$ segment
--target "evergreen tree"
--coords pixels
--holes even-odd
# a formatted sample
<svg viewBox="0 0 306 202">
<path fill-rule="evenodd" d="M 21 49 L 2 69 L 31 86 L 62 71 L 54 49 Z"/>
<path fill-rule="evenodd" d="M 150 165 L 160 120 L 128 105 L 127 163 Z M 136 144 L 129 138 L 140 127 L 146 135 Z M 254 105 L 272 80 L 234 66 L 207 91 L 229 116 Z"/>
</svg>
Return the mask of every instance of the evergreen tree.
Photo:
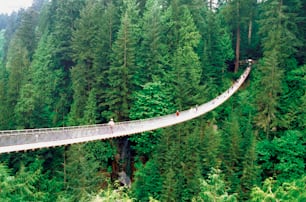
<svg viewBox="0 0 306 202">
<path fill-rule="evenodd" d="M 136 70 L 135 56 L 136 56 L 137 31 L 137 27 L 136 20 L 138 16 L 138 11 L 136 3 L 134 0 L 130 0 L 125 3 L 126 9 L 122 14 L 121 23 L 118 33 L 118 36 L 112 48 L 113 48 L 112 64 L 108 72 L 108 76 L 109 88 L 106 93 L 107 94 L 107 98 L 106 102 L 110 112 L 116 120 L 127 120 L 129 112 L 132 92 L 135 88 L 135 78 L 134 78 Z"/>
<path fill-rule="evenodd" d="M 295 54 L 299 45 L 300 41 L 297 36 L 297 25 L 296 14 L 286 6 L 285 1 L 281 0 L 270 0 L 262 3 L 262 13 L 260 17 L 259 24 L 260 25 L 259 32 L 262 38 L 262 42 L 264 57 L 268 57 L 273 55 L 279 63 L 279 67 L 285 69 L 289 68 L 288 65 L 288 59 Z"/>
<path fill-rule="evenodd" d="M 280 119 L 278 115 L 279 100 L 279 96 L 282 91 L 282 84 L 283 72 L 289 57 L 296 51 L 296 44 L 297 42 L 294 31 L 296 26 L 294 22 L 290 22 L 289 14 L 286 11 L 282 1 L 274 0 L 263 3 L 263 18 L 260 22 L 261 27 L 260 32 L 264 38 L 262 39 L 264 54 L 264 58 L 262 62 L 259 66 L 259 69 L 261 73 L 261 80 L 259 84 L 261 87 L 265 86 L 264 90 L 257 93 L 257 99 L 258 113 L 256 119 L 256 124 L 265 132 L 267 139 L 272 128 L 274 130 L 280 126 Z"/>
<path fill-rule="evenodd" d="M 0 129 L 5 129 L 9 126 L 8 121 L 7 116 L 8 118 L 9 111 L 6 106 L 7 106 L 7 73 L 5 68 L 0 59 Z"/>
<path fill-rule="evenodd" d="M 21 18 L 21 21 L 19 26 L 16 32 L 16 36 L 21 42 L 21 46 L 25 48 L 27 50 L 28 54 L 29 60 L 31 60 L 35 50 L 37 43 L 36 33 L 36 29 L 38 21 L 38 12 L 33 9 L 34 8 L 30 8 L 24 12 Z"/>
<path fill-rule="evenodd" d="M 182 179 L 178 179 L 178 180 L 182 187 L 176 191 L 180 191 L 179 192 L 177 200 L 186 201 L 190 200 L 192 197 L 198 194 L 200 190 L 199 186 L 198 186 L 200 182 L 199 180 L 201 177 L 201 170 L 199 154 L 199 145 L 200 139 L 198 135 L 199 131 L 195 130 L 194 129 L 193 133 L 188 134 L 184 143 L 181 150 L 185 152 L 181 154 L 181 159 L 180 166 L 181 164 L 181 169 L 179 173 L 179 178 L 182 177 Z"/>
<path fill-rule="evenodd" d="M 214 122 L 210 122 L 205 126 L 204 130 L 200 134 L 200 138 L 199 142 L 200 142 L 199 152 L 201 161 L 202 175 L 205 176 L 213 167 L 217 169 L 220 165 L 221 159 L 220 160 L 221 154 L 220 156 L 221 151 L 220 150 L 221 142 L 221 138 L 220 133 L 216 127 L 215 123 Z"/>
<path fill-rule="evenodd" d="M 287 131 L 279 138 L 274 138 L 272 142 L 273 147 L 274 151 L 274 156 L 276 159 L 274 163 L 274 169 L 277 174 L 277 178 L 279 182 L 290 180 L 298 179 L 300 176 L 305 175 L 305 164 L 304 157 L 306 153 L 305 147 L 302 143 L 305 139 L 302 134 L 298 131 Z M 273 162 L 272 158 L 269 160 Z"/>
<path fill-rule="evenodd" d="M 8 60 L 6 66 L 8 74 L 7 95 L 8 95 L 7 104 L 7 108 L 11 109 L 10 113 L 7 118 L 9 122 L 9 126 L 7 127 L 11 128 L 15 127 L 15 120 L 13 112 L 19 98 L 20 92 L 21 89 L 24 84 L 26 75 L 27 75 L 29 68 L 30 64 L 28 52 L 22 45 L 21 41 L 19 40 L 17 36 L 11 41 L 8 56 Z"/>
<path fill-rule="evenodd" d="M 141 50 L 137 60 L 137 65 L 139 66 L 139 70 L 136 75 L 140 81 L 139 85 L 143 85 L 147 82 L 157 81 L 161 80 L 165 77 L 166 69 L 168 58 L 166 45 L 164 42 L 162 22 L 162 15 L 161 2 L 157 1 L 149 0 L 146 4 L 141 28 L 142 34 L 142 38 L 140 50 Z"/>
<path fill-rule="evenodd" d="M 224 183 L 223 177 L 220 170 L 212 168 L 207 180 L 203 179 L 201 180 L 200 187 L 201 191 L 200 192 L 197 196 L 192 199 L 192 201 L 210 202 L 214 201 L 215 202 L 233 202 L 237 201 L 237 199 L 236 194 L 228 194 L 225 182 Z"/>
<path fill-rule="evenodd" d="M 120 2 L 115 2 L 111 1 L 107 3 L 107 4 L 103 13 L 102 19 L 97 18 L 98 22 L 98 33 L 99 33 L 96 37 L 96 47 L 94 53 L 94 59 L 93 64 L 94 72 L 96 73 L 95 78 L 96 80 L 94 88 L 96 89 L 98 109 L 98 113 L 101 114 L 101 118 L 99 120 L 102 122 L 109 119 L 108 106 L 107 102 L 108 96 L 106 91 L 110 86 L 108 80 L 108 72 L 110 68 L 111 64 L 111 59 L 113 44 L 116 37 L 115 37 L 120 25 L 120 11 L 119 7 L 121 7 Z"/>
<path fill-rule="evenodd" d="M 169 44 L 173 51 L 173 56 L 170 52 L 171 58 L 170 65 L 172 70 L 170 71 L 172 81 L 174 88 L 174 94 L 176 106 L 180 109 L 187 106 L 191 106 L 196 104 L 196 98 L 198 95 L 200 78 L 201 74 L 201 70 L 198 56 L 193 49 L 198 45 L 200 36 L 194 23 L 191 14 L 186 6 L 179 6 L 176 1 L 173 1 L 166 14 L 169 15 L 169 24 L 172 35 L 167 37 L 169 41 L 172 41 L 173 45 Z"/>
<path fill-rule="evenodd" d="M 280 97 L 281 102 L 280 105 L 280 111 L 281 113 L 279 117 L 280 119 L 280 126 L 282 130 L 286 129 L 291 130 L 301 130 L 302 132 L 305 125 L 305 111 L 305 95 L 304 90 L 306 86 L 306 78 L 304 73 L 306 70 L 306 66 L 304 65 L 300 67 L 297 66 L 283 76 L 285 81 L 283 85 L 283 89 L 282 93 Z"/>
<path fill-rule="evenodd" d="M 259 180 L 258 177 L 259 171 L 259 167 L 257 166 L 256 159 L 257 158 L 256 153 L 256 138 L 252 131 L 248 128 L 245 133 L 245 137 L 243 138 L 246 138 L 248 143 L 243 147 L 247 149 L 246 150 L 243 161 L 243 166 L 242 175 L 240 180 L 241 192 L 243 192 L 239 194 L 241 199 L 246 200 L 249 198 L 249 195 L 253 187 L 257 184 Z"/>
<path fill-rule="evenodd" d="M 275 185 L 278 183 L 272 178 L 267 178 L 264 182 L 262 188 L 257 187 L 253 188 L 251 195 L 251 200 L 249 200 L 253 202 L 266 201 L 291 201 L 295 202 L 302 201 L 306 199 L 305 191 L 306 177 L 302 175 L 302 177 L 293 181 L 286 182 L 279 186 Z"/>
<path fill-rule="evenodd" d="M 239 187 L 240 182 L 240 178 L 242 170 L 241 165 L 240 163 L 243 158 L 242 153 L 241 155 L 242 149 L 241 151 L 242 137 L 238 116 L 234 111 L 229 114 L 228 122 L 227 122 L 224 136 L 223 141 L 223 161 L 225 168 L 225 173 L 227 182 L 229 182 L 231 188 L 231 192 L 237 192 Z"/>
<path fill-rule="evenodd" d="M 96 94 L 95 89 L 92 89 L 89 94 L 87 102 L 85 108 L 83 122 L 85 124 L 96 124 L 98 115 L 97 112 L 97 107 Z"/>
<path fill-rule="evenodd" d="M 54 65 L 53 68 L 59 70 L 60 73 L 58 77 L 60 82 L 58 84 L 57 100 L 55 105 L 56 107 L 56 111 L 59 116 L 55 117 L 55 123 L 58 125 L 64 125 L 66 121 L 66 117 L 68 113 L 71 103 L 71 83 L 70 74 L 69 70 L 74 64 L 72 60 L 72 48 L 71 44 L 72 38 L 72 31 L 75 27 L 75 20 L 79 18 L 80 12 L 84 5 L 85 0 L 76 1 L 72 1 L 56 0 L 51 2 L 50 9 L 47 14 L 48 23 L 47 27 L 51 37 L 53 46 L 52 53 Z M 54 19 L 54 21 L 52 20 L 49 21 L 49 19 Z"/>
<path fill-rule="evenodd" d="M 89 92 L 94 88 L 96 81 L 95 77 L 97 73 L 93 67 L 93 65 L 95 58 L 95 54 L 97 47 L 97 36 L 100 35 L 98 27 L 99 23 L 98 19 L 103 11 L 101 7 L 103 5 L 97 1 L 87 1 L 85 6 L 81 12 L 80 18 L 76 23 L 76 30 L 72 33 L 73 37 L 72 40 L 71 45 L 73 52 L 73 59 L 76 64 L 76 66 L 72 68 L 71 72 L 72 78 L 73 98 L 73 103 L 71 108 L 70 117 L 70 124 L 77 125 L 82 122 L 82 119 L 84 115 L 85 106 L 89 96 Z"/>
<path fill-rule="evenodd" d="M 135 102 L 130 111 L 130 119 L 141 119 L 154 117 L 169 114 L 175 111 L 175 109 L 173 105 L 173 101 L 169 99 L 171 97 L 169 92 L 166 91 L 167 87 L 160 82 L 156 82 L 150 83 L 145 84 L 142 90 L 134 94 L 134 98 Z M 131 141 L 133 149 L 135 149 L 137 155 L 150 157 L 152 153 L 155 149 L 156 144 L 158 144 L 160 137 L 162 133 L 161 131 L 151 131 L 142 134 L 131 137 L 128 139 Z"/>
<path fill-rule="evenodd" d="M 34 120 L 35 101 L 35 97 L 33 97 L 34 91 L 33 85 L 30 83 L 28 83 L 23 86 L 22 87 L 19 98 L 17 104 L 15 108 L 15 112 L 17 128 L 34 128 L 35 123 Z"/>
<path fill-rule="evenodd" d="M 0 61 L 2 61 L 4 57 L 4 51 L 5 37 L 4 38 L 5 31 L 1 29 L 0 30 Z"/>
<path fill-rule="evenodd" d="M 202 49 L 201 54 L 201 58 L 203 71 L 201 81 L 201 83 L 205 84 L 209 87 L 212 97 L 215 97 L 215 95 L 220 92 L 217 91 L 218 87 L 222 86 L 224 74 L 226 69 L 226 62 L 231 61 L 234 57 L 234 53 L 231 46 L 231 42 L 230 35 L 226 27 L 225 23 L 222 23 L 222 15 L 217 15 L 212 11 L 208 10 L 204 12 L 205 14 L 205 18 L 203 21 L 203 28 L 201 31 L 202 36 L 203 44 L 200 48 Z"/>
<path fill-rule="evenodd" d="M 66 180 L 67 180 L 65 185 L 66 187 L 67 194 L 70 195 L 72 201 L 89 201 L 90 197 L 96 194 L 99 188 L 100 182 L 101 184 L 103 177 L 98 173 L 99 164 L 92 156 L 88 156 L 86 149 L 84 144 L 80 145 L 72 145 L 67 152 L 66 172 L 67 174 Z"/>
<path fill-rule="evenodd" d="M 63 115 L 65 115 L 61 109 L 64 106 L 58 106 L 61 98 L 61 84 L 64 74 L 63 69 L 57 67 L 56 58 L 54 54 L 55 49 L 53 36 L 44 34 L 41 38 L 38 44 L 38 46 L 33 57 L 33 61 L 31 65 L 30 74 L 30 82 L 33 86 L 34 91 L 32 95 L 35 100 L 35 110 L 33 114 L 35 122 L 35 127 L 43 127 L 62 126 Z"/>
<path fill-rule="evenodd" d="M 0 167 L 1 172 L 0 176 L 1 180 L 0 185 L 1 189 L 0 194 L 0 199 L 10 202 L 19 201 L 47 201 L 46 194 L 40 189 L 39 184 L 43 180 L 42 175 L 42 160 L 36 159 L 26 167 L 22 165 L 19 171 L 14 175 L 12 175 L 11 171 L 5 166 L 1 164 Z"/>
<path fill-rule="evenodd" d="M 148 201 L 150 197 L 157 199 L 161 196 L 160 195 L 162 187 L 162 181 L 158 166 L 158 165 L 155 159 L 153 158 L 144 164 L 144 166 L 141 162 L 137 167 L 137 171 L 135 174 L 135 183 L 132 184 L 132 194 L 137 200 L 142 201 Z"/>
<path fill-rule="evenodd" d="M 6 165 L 0 164 L 0 195 L 0 199 L 7 201 L 11 201 L 10 200 L 11 195 L 10 194 L 12 189 L 13 184 L 11 180 L 10 179 L 10 174 L 9 170 Z"/>
<path fill-rule="evenodd" d="M 160 198 L 161 196 L 161 201 L 165 201 L 169 202 L 172 201 L 176 201 L 177 198 L 176 197 L 177 187 L 176 174 L 172 168 L 169 168 L 169 170 L 167 170 L 165 177 L 164 175 L 165 180 L 164 180 L 162 192 Z"/>
</svg>

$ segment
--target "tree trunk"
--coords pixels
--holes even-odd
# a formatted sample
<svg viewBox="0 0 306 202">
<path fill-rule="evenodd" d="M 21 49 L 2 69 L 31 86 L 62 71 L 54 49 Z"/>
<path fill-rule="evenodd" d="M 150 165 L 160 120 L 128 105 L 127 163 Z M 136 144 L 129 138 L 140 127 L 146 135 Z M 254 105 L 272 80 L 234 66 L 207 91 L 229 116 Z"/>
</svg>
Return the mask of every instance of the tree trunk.
<svg viewBox="0 0 306 202">
<path fill-rule="evenodd" d="M 234 72 L 237 72 L 239 68 L 240 52 L 240 3 L 241 2 L 237 1 L 237 20 L 236 24 L 237 22 L 236 37 L 236 56 Z"/>
<path fill-rule="evenodd" d="M 248 35 L 248 45 L 252 44 L 251 43 L 252 31 L 252 20 L 251 18 L 249 22 Z"/>
<path fill-rule="evenodd" d="M 235 67 L 234 72 L 237 72 L 239 68 L 239 64 L 240 56 L 239 58 L 240 52 L 240 27 L 239 22 L 237 26 L 236 37 L 237 37 L 236 42 L 236 54 Z"/>
</svg>

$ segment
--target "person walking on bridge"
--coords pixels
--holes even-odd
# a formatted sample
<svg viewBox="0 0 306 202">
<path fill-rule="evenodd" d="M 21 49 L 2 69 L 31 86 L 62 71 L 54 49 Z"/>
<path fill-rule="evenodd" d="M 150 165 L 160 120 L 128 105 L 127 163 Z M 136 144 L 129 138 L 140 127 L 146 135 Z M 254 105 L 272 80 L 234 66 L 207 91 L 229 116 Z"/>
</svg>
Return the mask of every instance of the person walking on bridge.
<svg viewBox="0 0 306 202">
<path fill-rule="evenodd" d="M 108 124 L 111 126 L 114 126 L 115 124 L 113 118 L 111 118 Z"/>
<path fill-rule="evenodd" d="M 109 127 L 110 125 L 111 133 L 113 133 L 113 127 L 115 124 L 114 120 L 113 119 L 112 117 L 108 123 Z"/>
</svg>

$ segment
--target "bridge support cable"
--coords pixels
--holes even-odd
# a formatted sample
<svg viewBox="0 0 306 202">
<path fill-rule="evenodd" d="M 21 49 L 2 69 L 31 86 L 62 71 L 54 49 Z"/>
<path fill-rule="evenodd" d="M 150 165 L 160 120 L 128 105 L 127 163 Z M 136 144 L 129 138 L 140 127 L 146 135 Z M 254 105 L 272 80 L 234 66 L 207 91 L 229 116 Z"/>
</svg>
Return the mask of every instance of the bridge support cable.
<svg viewBox="0 0 306 202">
<path fill-rule="evenodd" d="M 140 133 L 170 126 L 190 120 L 200 116 L 218 107 L 232 96 L 244 82 L 251 70 L 251 66 L 249 66 L 235 83 L 231 87 L 214 99 L 195 108 L 189 110 L 181 111 L 177 117 L 176 113 L 163 116 L 139 120 L 132 121 L 118 122 L 113 125 L 105 124 L 91 125 L 53 128 L 28 129 L 20 130 L 12 130 L 0 131 L 0 153 L 4 153 L 38 149 L 72 144 L 104 139 L 114 138 L 124 136 Z"/>
</svg>

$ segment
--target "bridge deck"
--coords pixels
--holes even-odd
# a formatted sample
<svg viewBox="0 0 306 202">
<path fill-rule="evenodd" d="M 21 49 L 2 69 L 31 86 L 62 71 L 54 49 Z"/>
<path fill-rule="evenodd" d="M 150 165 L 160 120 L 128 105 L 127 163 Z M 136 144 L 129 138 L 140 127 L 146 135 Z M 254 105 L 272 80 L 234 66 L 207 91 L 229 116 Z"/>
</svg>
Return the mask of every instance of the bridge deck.
<svg viewBox="0 0 306 202">
<path fill-rule="evenodd" d="M 214 109 L 223 103 L 235 93 L 243 83 L 247 77 L 251 69 L 249 66 L 236 82 L 227 90 L 216 98 L 193 109 L 180 112 L 179 115 L 173 114 L 141 120 L 121 122 L 117 122 L 113 126 L 106 124 L 93 125 L 69 127 L 47 128 L 36 129 L 14 130 L 0 131 L 0 153 L 4 153 L 16 151 L 31 150 L 35 149 L 59 146 L 104 139 L 115 138 L 117 137 L 140 133 L 166 127 L 190 120 L 200 116 Z"/>
</svg>

